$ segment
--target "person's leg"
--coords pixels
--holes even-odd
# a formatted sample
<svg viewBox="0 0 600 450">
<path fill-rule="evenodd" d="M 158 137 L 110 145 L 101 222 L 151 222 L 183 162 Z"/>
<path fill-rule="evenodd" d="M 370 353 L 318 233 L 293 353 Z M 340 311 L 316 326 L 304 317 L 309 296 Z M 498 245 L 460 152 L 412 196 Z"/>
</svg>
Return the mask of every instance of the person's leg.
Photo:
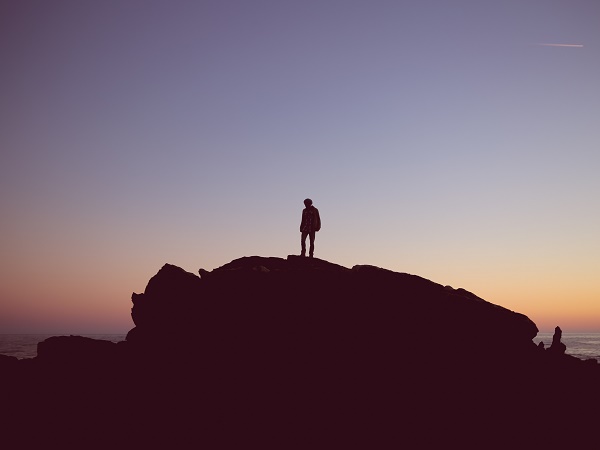
<svg viewBox="0 0 600 450">
<path fill-rule="evenodd" d="M 301 237 L 301 256 L 305 256 L 306 254 L 306 239 L 308 235 L 308 233 L 306 232 L 302 232 Z"/>
<path fill-rule="evenodd" d="M 313 231 L 309 233 L 309 241 L 310 245 L 309 250 L 309 256 L 313 258 L 314 250 L 315 232 Z"/>
</svg>

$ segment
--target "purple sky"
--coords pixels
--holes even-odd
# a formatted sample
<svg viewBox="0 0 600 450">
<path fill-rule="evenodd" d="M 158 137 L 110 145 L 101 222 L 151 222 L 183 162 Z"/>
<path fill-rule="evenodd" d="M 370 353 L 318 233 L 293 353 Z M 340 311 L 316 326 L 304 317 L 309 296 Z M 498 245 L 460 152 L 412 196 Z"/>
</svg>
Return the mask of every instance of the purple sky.
<svg viewBox="0 0 600 450">
<path fill-rule="evenodd" d="M 299 224 L 303 198 L 311 197 L 324 219 L 314 255 L 344 265 L 373 264 L 466 289 L 490 301 L 528 315 L 542 331 L 600 330 L 600 216 L 596 198 L 600 188 L 600 87 L 600 3 L 594 0 L 414 1 L 25 1 L 3 2 L 0 8 L 0 206 L 2 213 L 0 241 L 0 332 L 126 332 L 133 325 L 129 316 L 131 291 L 141 292 L 152 275 L 167 261 L 192 272 L 212 269 L 244 255 L 282 256 L 299 252 Z M 576 44 L 584 47 L 547 46 L 539 44 Z"/>
</svg>

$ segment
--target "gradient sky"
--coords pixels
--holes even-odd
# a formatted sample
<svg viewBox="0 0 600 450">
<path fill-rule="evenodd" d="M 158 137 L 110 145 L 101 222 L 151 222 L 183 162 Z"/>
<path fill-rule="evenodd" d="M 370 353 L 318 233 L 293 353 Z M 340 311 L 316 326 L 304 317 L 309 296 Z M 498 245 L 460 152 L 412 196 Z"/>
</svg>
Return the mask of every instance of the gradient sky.
<svg viewBox="0 0 600 450">
<path fill-rule="evenodd" d="M 600 2 L 593 0 L 541 0 L 287 1 L 283 0 L 149 1 L 18 1 L 0 3 L 0 333 L 126 333 L 132 326 L 130 293 L 140 291 L 165 262 L 193 271 L 214 269 L 242 255 L 283 256 L 299 253 L 299 225 L 303 199 L 310 196 L 321 213 L 323 228 L 317 235 L 315 256 L 349 267 L 364 263 L 419 275 L 441 284 L 464 288 L 489 301 L 530 316 L 541 331 L 600 331 L 600 211 L 596 200 L 600 189 Z"/>
</svg>

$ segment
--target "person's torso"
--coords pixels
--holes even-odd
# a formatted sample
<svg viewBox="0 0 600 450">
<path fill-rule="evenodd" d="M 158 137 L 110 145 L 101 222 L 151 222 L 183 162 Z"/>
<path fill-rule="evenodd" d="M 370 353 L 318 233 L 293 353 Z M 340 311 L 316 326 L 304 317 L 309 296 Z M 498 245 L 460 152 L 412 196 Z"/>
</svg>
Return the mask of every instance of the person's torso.
<svg viewBox="0 0 600 450">
<path fill-rule="evenodd" d="M 304 220 L 303 221 L 304 225 L 303 227 L 305 231 L 312 231 L 315 229 L 316 223 L 316 209 L 312 206 L 303 210 L 303 216 Z"/>
</svg>

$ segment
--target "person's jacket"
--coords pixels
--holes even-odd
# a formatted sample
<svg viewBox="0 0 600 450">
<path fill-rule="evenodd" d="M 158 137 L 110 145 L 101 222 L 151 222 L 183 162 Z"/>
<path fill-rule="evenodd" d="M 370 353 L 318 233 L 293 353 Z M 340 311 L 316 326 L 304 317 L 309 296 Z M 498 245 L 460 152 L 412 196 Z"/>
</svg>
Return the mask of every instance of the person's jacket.
<svg viewBox="0 0 600 450">
<path fill-rule="evenodd" d="M 319 231 L 321 227 L 321 221 L 318 209 L 311 205 L 310 207 L 303 209 L 302 214 L 302 218 L 300 226 L 300 231 L 303 232 Z"/>
</svg>

